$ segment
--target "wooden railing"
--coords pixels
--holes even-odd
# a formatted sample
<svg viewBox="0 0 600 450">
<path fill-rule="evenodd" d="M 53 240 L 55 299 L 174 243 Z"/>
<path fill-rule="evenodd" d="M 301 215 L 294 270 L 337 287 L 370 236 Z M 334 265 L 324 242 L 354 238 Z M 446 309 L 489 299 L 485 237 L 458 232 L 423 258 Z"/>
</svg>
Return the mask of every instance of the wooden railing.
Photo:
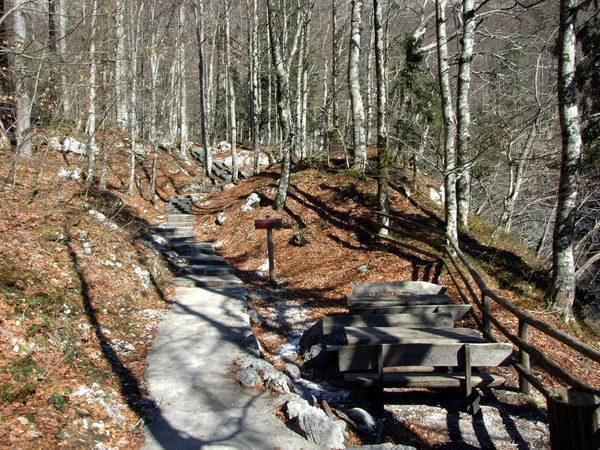
<svg viewBox="0 0 600 450">
<path fill-rule="evenodd" d="M 486 338 L 492 341 L 497 341 L 499 337 L 509 341 L 516 347 L 518 354 L 512 365 L 519 375 L 519 386 L 522 393 L 529 393 L 531 385 L 548 399 L 554 395 L 553 389 L 545 384 L 541 379 L 531 372 L 531 360 L 553 377 L 572 389 L 596 395 L 600 394 L 598 390 L 582 380 L 545 354 L 543 350 L 532 344 L 529 337 L 531 327 L 551 338 L 569 347 L 579 355 L 600 364 L 600 351 L 525 312 L 489 287 L 458 246 L 439 229 L 423 226 L 413 221 L 401 217 L 377 213 L 398 222 L 405 223 L 437 235 L 440 240 L 424 239 L 397 227 L 385 226 L 383 227 L 396 234 L 404 235 L 429 246 L 433 251 L 389 237 L 381 238 L 387 241 L 443 264 L 447 270 L 463 302 L 474 306 L 473 319 Z M 491 314 L 491 302 L 494 302 L 518 319 L 518 333 L 516 334 Z M 492 333 L 492 324 L 499 332 L 499 336 Z M 373 227 L 382 227 L 380 223 L 372 222 Z"/>
<path fill-rule="evenodd" d="M 443 230 L 425 226 L 405 218 L 376 213 L 435 235 L 438 239 L 422 238 L 403 229 L 387 226 L 371 221 L 371 226 L 379 229 L 383 227 L 394 233 L 406 236 L 431 248 L 427 249 L 392 238 L 379 236 L 379 238 L 431 259 L 433 263 L 443 264 L 464 303 L 474 306 L 471 315 L 481 331 L 488 340 L 498 342 L 492 330 L 492 325 L 498 330 L 500 339 L 511 341 L 518 351 L 518 358 L 514 358 L 512 365 L 519 375 L 519 389 L 528 395 L 531 385 L 546 397 L 549 416 L 550 441 L 552 450 L 561 450 L 567 448 L 576 448 L 580 450 L 600 450 L 600 392 L 596 386 L 591 386 L 546 355 L 542 349 L 532 343 L 530 339 L 530 329 L 534 328 L 547 337 L 569 347 L 580 357 L 600 364 L 600 351 L 527 313 L 490 288 L 459 247 Z M 492 301 L 518 319 L 518 330 L 516 334 L 491 313 Z M 531 359 L 540 368 L 564 385 L 559 389 L 546 386 L 540 377 L 531 372 Z"/>
</svg>

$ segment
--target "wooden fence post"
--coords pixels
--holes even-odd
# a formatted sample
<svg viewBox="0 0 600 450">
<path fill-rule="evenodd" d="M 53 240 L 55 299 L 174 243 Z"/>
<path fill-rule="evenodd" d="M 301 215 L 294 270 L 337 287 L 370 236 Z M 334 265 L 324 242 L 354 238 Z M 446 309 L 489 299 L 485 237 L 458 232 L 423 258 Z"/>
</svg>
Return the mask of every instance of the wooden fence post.
<svg viewBox="0 0 600 450">
<path fill-rule="evenodd" d="M 483 296 L 482 302 L 483 306 L 482 316 L 483 322 L 483 328 L 484 332 L 486 332 L 488 336 L 491 336 L 490 312 L 490 299 L 488 296 L 484 295 Z"/>
<path fill-rule="evenodd" d="M 592 393 L 559 388 L 553 390 L 547 401 L 548 406 L 551 449 L 556 450 L 574 449 L 581 450 L 600 450 L 600 398 Z"/>
<path fill-rule="evenodd" d="M 525 343 L 529 343 L 529 324 L 520 318 L 519 321 L 519 336 Z M 530 358 L 528 353 L 521 348 L 519 348 L 519 363 L 525 370 L 529 372 L 530 368 Z M 519 382 L 520 392 L 524 394 L 530 394 L 530 384 L 520 373 L 519 378 Z"/>
</svg>

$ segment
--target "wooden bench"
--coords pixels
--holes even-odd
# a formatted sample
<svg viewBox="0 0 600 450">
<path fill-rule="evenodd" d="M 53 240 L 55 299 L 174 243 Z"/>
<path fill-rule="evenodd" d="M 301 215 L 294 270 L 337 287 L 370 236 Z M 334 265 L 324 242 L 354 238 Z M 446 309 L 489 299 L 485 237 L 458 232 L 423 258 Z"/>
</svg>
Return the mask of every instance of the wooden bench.
<svg viewBox="0 0 600 450">
<path fill-rule="evenodd" d="M 374 283 L 357 284 L 352 286 L 352 295 L 365 295 L 385 293 L 403 292 L 410 294 L 444 294 L 447 292 L 447 288 L 433 283 L 418 281 L 402 281 L 398 282 Z"/>
<path fill-rule="evenodd" d="M 467 400 L 467 410 L 473 414 L 479 413 L 479 396 L 475 388 L 498 387 L 504 383 L 504 379 L 498 375 L 486 373 L 473 373 L 473 367 L 493 367 L 510 364 L 513 345 L 502 343 L 489 343 L 474 330 L 462 328 L 445 329 L 437 328 L 371 327 L 367 328 L 355 327 L 345 327 L 347 346 L 338 348 L 338 364 L 340 372 L 344 373 L 344 382 L 351 387 L 364 387 L 373 389 L 373 409 L 376 414 L 383 414 L 383 389 L 392 387 L 401 388 L 451 388 L 464 387 Z M 438 368 L 448 368 L 450 373 L 433 372 Z"/>
</svg>

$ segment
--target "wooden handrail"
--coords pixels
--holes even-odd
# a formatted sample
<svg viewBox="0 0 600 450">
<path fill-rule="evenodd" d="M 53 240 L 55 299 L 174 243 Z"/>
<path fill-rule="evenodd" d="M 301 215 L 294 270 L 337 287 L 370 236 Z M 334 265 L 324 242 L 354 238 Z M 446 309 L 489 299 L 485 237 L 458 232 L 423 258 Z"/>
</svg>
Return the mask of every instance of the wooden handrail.
<svg viewBox="0 0 600 450">
<path fill-rule="evenodd" d="M 491 322 L 499 332 L 519 349 L 520 355 L 518 361 L 514 361 L 512 365 L 526 383 L 522 384 L 523 390 L 528 391 L 529 383 L 547 398 L 551 395 L 551 390 L 542 383 L 528 368 L 530 355 L 539 365 L 549 373 L 575 389 L 588 391 L 599 392 L 569 372 L 565 370 L 556 362 L 545 355 L 536 347 L 528 342 L 528 335 L 527 326 L 531 326 L 548 336 L 567 346 L 593 361 L 600 363 L 600 351 L 532 316 L 523 311 L 511 302 L 488 287 L 482 277 L 468 260 L 455 241 L 442 231 L 434 228 L 422 225 L 412 220 L 378 212 L 379 216 L 388 217 L 445 237 L 447 245 L 442 250 L 444 256 L 439 256 L 418 247 L 400 242 L 392 238 L 379 236 L 380 238 L 409 249 L 428 257 L 438 259 L 444 264 L 463 302 L 470 302 L 452 271 L 451 266 L 444 258 L 447 257 L 466 288 L 473 304 L 481 311 L 482 319 L 474 311 L 471 315 L 488 340 L 496 341 L 484 324 Z M 494 301 L 503 308 L 519 319 L 519 336 L 515 335 L 487 311 L 482 301 L 489 302 L 488 298 Z M 407 235 L 416 240 L 430 245 L 438 250 L 438 245 L 431 245 L 431 240 L 422 238 L 407 231 L 385 226 L 389 230 Z M 481 294 L 479 297 L 461 267 L 465 267 Z M 380 223 L 369 221 L 375 226 L 381 227 Z"/>
</svg>

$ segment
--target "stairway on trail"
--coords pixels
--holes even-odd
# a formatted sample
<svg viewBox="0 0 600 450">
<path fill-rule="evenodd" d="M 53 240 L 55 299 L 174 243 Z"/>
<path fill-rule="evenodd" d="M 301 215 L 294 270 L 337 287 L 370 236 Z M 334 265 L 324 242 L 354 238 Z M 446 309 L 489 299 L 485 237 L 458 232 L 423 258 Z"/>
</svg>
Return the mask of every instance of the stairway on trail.
<svg viewBox="0 0 600 450">
<path fill-rule="evenodd" d="M 243 284 L 227 261 L 216 254 L 215 244 L 208 242 L 199 242 L 193 241 L 197 236 L 194 229 L 195 215 L 191 213 L 193 202 L 193 194 L 181 195 L 171 196 L 166 206 L 167 216 L 167 222 L 156 228 L 159 233 L 169 241 L 171 247 L 179 257 L 180 263 L 176 266 L 182 274 L 172 279 L 172 283 L 178 286 L 198 287 L 213 286 L 234 286 Z"/>
</svg>

